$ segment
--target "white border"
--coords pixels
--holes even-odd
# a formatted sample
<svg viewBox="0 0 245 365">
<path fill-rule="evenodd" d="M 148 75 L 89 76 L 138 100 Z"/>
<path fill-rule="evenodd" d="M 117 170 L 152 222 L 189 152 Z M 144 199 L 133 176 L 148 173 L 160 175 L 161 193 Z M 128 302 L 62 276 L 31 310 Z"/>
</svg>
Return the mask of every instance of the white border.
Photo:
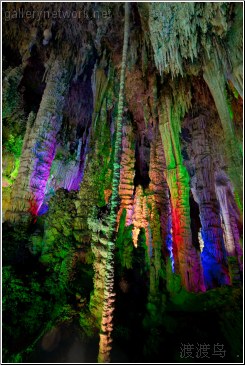
<svg viewBox="0 0 245 365">
<path fill-rule="evenodd" d="M 207 3 L 211 2 L 216 3 L 214 2 L 234 3 L 238 2 L 243 3 L 243 15 L 244 13 L 244 2 L 239 0 L 225 1 L 220 0 L 212 1 L 204 1 L 200 0 L 194 1 L 195 0 L 189 1 L 184 1 L 180 0 L 170 1 L 120 1 L 115 0 L 113 1 L 101 1 L 95 0 L 92 2 L 108 3 L 112 3 L 116 2 L 122 3 L 126 2 L 135 3 L 151 2 L 151 3 L 155 2 L 159 3 L 160 2 L 166 2 L 170 3 L 181 2 L 203 2 Z M 65 3 L 69 2 L 78 3 L 89 3 L 86 1 L 64 1 L 60 0 L 56 1 L 46 1 L 48 0 L 40 1 L 33 1 L 28 0 L 24 1 L 1 1 L 1 42 L 2 40 L 2 23 L 3 19 L 2 4 L 10 2 L 11 3 L 33 3 L 37 2 L 58 3 Z M 1 155 L 0 161 L 1 163 L 1 179 L 2 177 L 2 113 L 1 116 L 1 131 L 0 135 Z M 0 314 L 1 323 L 1 331 L 0 335 L 1 339 L 1 357 L 0 359 L 2 364 L 2 301 L 1 299 L 1 316 Z M 2 273 L 2 228 L 0 231 L 1 250 L 0 254 L 1 260 L 1 275 Z M 0 210 L 1 223 L 2 225 L 2 182 L 1 184 L 1 201 L 0 205 L 1 211 Z M 244 53 L 244 15 L 243 17 L 243 55 Z M 244 122 L 243 124 L 243 151 L 244 149 Z M 243 353 L 243 362 L 237 362 L 236 364 L 244 364 L 244 351 Z M 1 63 L 1 87 L 2 85 L 2 61 Z M 244 318 L 244 294 L 243 296 L 243 320 Z M 1 95 L 1 100 L 0 109 L 2 112 L 2 92 Z M 2 274 L 1 277 L 1 297 L 2 299 Z M 244 320 L 243 322 L 243 344 L 244 342 Z M 243 160 L 243 180 L 244 178 L 244 158 Z M 1 43 L 1 62 L 2 60 L 2 41 Z M 38 364 L 36 363 L 20 363 L 23 364 Z M 244 115 L 244 102 L 243 104 L 243 117 Z M 243 91 L 244 89 L 244 77 L 243 79 Z M 243 190 L 243 202 L 244 200 L 244 188 Z M 185 362 L 185 364 L 193 364 L 193 362 L 189 363 Z M 243 282 L 243 294 L 244 292 L 244 281 Z M 244 225 L 243 227 L 243 238 L 244 236 Z M 164 363 L 153 363 L 156 364 L 166 364 Z M 231 363 L 222 363 L 223 364 L 233 364 Z M 170 363 L 173 364 L 181 364 L 179 363 Z M 197 363 L 200 364 L 208 364 L 206 363 Z M 39 363 L 42 364 L 48 364 L 46 363 Z M 244 273 L 242 278 L 244 279 Z M 4 364 L 10 364 L 8 363 L 3 363 Z M 69 364 L 74 364 L 72 363 L 66 363 Z M 127 364 L 132 364 L 130 363 L 124 363 Z M 164 355 L 164 348 L 163 353 Z"/>
</svg>

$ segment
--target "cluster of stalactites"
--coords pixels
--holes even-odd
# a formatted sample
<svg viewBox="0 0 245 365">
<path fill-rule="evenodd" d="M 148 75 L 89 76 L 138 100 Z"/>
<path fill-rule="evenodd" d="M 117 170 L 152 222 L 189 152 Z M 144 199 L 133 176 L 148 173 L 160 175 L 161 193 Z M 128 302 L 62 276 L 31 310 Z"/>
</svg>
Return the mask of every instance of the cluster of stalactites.
<svg viewBox="0 0 245 365">
<path fill-rule="evenodd" d="M 165 153 L 167 168 L 173 168 L 182 161 L 182 158 L 179 141 L 179 135 L 181 131 L 181 121 L 185 114 L 191 107 L 191 101 L 192 95 L 190 89 L 183 80 L 182 78 L 175 81 L 169 81 L 168 86 L 169 87 L 168 91 L 164 91 L 161 96 L 159 102 L 159 118 L 160 122 L 159 127 L 161 134 L 163 142 Z M 171 139 L 167 138 L 169 132 Z M 169 131 L 166 133 L 165 128 Z"/>
<path fill-rule="evenodd" d="M 149 4 L 149 25 L 151 41 L 154 52 L 155 63 L 160 73 L 167 72 L 175 76 L 179 74 L 184 75 L 184 61 L 193 62 L 197 59 L 202 46 L 209 55 L 212 42 L 212 36 L 223 37 L 226 33 L 228 28 L 227 19 L 228 8 L 226 4 L 222 3 L 197 3 L 193 2 L 185 3 L 173 3 L 165 2 L 155 3 Z"/>
</svg>

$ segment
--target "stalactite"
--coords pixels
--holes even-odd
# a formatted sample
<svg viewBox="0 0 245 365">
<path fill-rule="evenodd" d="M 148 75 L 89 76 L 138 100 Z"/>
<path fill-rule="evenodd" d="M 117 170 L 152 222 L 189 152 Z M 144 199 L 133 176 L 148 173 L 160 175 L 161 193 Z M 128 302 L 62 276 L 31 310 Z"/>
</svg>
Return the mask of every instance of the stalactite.
<svg viewBox="0 0 245 365">
<path fill-rule="evenodd" d="M 93 119 L 94 121 L 92 134 L 95 129 L 96 129 L 97 121 L 97 120 L 106 91 L 108 87 L 108 83 L 110 79 L 110 77 L 111 76 L 107 77 L 106 76 L 104 68 L 106 67 L 106 61 L 105 54 L 104 54 L 99 66 L 99 67 L 95 66 L 92 77 L 92 85 L 94 100 L 94 104 Z"/>
<path fill-rule="evenodd" d="M 90 296 L 89 309 L 94 319 L 97 326 L 100 327 L 101 322 L 104 294 L 105 271 L 107 254 L 107 240 L 108 230 L 107 213 L 100 215 L 100 209 L 107 207 L 108 199 L 111 194 L 111 169 L 110 162 L 112 158 L 112 153 L 110 123 L 111 122 L 108 118 L 108 110 L 112 110 L 114 105 L 112 99 L 114 83 L 112 82 L 112 76 L 113 70 L 109 67 L 108 77 L 106 81 L 106 87 L 102 87 L 105 80 L 105 73 L 103 67 L 107 67 L 103 58 L 101 62 L 96 66 L 92 75 L 92 79 L 94 102 L 97 112 L 93 114 L 92 123 L 86 140 L 87 150 L 84 166 L 83 180 L 79 190 L 77 206 L 77 217 L 75 218 L 74 235 L 80 244 L 86 247 L 91 247 L 94 257 L 93 264 L 94 273 L 93 282 L 94 286 Z"/>
<path fill-rule="evenodd" d="M 166 162 L 161 137 L 158 126 L 154 127 L 154 133 L 151 145 L 150 157 L 149 176 L 150 180 L 149 189 L 155 202 L 156 207 L 160 215 L 161 229 L 161 233 L 163 245 L 163 249 L 165 253 L 166 253 L 168 235 L 170 234 L 170 228 L 168 224 L 170 213 L 169 214 L 170 207 L 169 194 L 169 190 L 165 176 L 166 168 Z"/>
<path fill-rule="evenodd" d="M 118 107 L 118 112 L 116 126 L 115 148 L 113 166 L 112 186 L 111 209 L 109 219 L 109 228 L 110 228 L 108 237 L 106 267 L 105 277 L 104 302 L 102 314 L 100 340 L 98 362 L 109 362 L 110 358 L 111 342 L 112 342 L 111 333 L 113 328 L 112 319 L 113 321 L 114 300 L 115 294 L 113 290 L 114 280 L 114 250 L 115 244 L 113 241 L 113 233 L 116 223 L 116 210 L 118 205 L 117 201 L 118 199 L 118 191 L 120 176 L 120 153 L 122 138 L 122 125 L 124 94 L 125 74 L 129 32 L 129 3 L 125 3 L 125 14 L 124 37 L 123 51 L 122 60 L 120 80 L 120 85 Z"/>
<path fill-rule="evenodd" d="M 56 137 L 61 125 L 62 115 L 62 106 L 64 102 L 65 83 L 66 71 L 62 60 L 55 59 L 47 81 L 47 84 L 36 119 L 32 126 L 28 125 L 24 143 L 25 147 L 21 158 L 19 174 L 14 186 L 12 194 L 13 202 L 12 208 L 7 215 L 9 220 L 16 220 L 20 219 L 21 215 L 25 215 L 31 213 L 35 216 L 40 208 L 44 197 L 46 183 L 47 183 L 52 162 L 55 153 Z"/>
<path fill-rule="evenodd" d="M 154 302 L 158 300 L 159 294 L 159 281 L 160 273 L 162 269 L 161 255 L 162 249 L 162 244 L 163 242 L 161 232 L 161 223 L 159 214 L 157 210 L 156 204 L 153 198 L 153 196 L 149 196 L 147 200 L 148 211 L 148 217 L 149 225 L 148 230 L 151 235 L 151 239 L 149 240 L 148 245 L 149 245 L 148 250 L 150 266 L 150 278 L 149 299 L 148 297 L 149 302 Z"/>
<path fill-rule="evenodd" d="M 207 117 L 201 115 L 194 119 L 188 119 L 185 125 L 187 126 L 191 136 L 191 144 L 188 150 L 194 172 L 191 179 L 191 184 L 193 196 L 199 206 L 201 225 L 202 223 L 201 234 L 204 246 L 201 252 L 202 263 L 204 272 L 205 286 L 211 288 L 217 285 L 229 284 L 230 280 L 228 273 L 228 268 L 225 256 L 223 237 L 223 233 L 221 225 L 218 203 L 215 192 L 214 164 L 209 144 L 206 133 L 207 125 Z"/>
<path fill-rule="evenodd" d="M 7 3 L 3 5 L 3 246 L 3 331 L 3 356 L 6 363 L 45 359 L 60 361 L 59 351 L 52 353 L 52 348 L 67 347 L 66 360 L 79 356 L 82 363 L 92 359 L 104 363 L 120 360 L 158 362 L 163 358 L 170 363 L 184 357 L 185 343 L 178 356 L 178 339 L 186 337 L 204 343 L 210 333 L 220 342 L 209 355 L 215 357 L 223 345 L 226 359 L 231 362 L 241 355 L 239 326 L 242 279 L 242 125 L 243 60 L 242 4 L 219 2 L 146 2 L 127 3 Z M 51 354 L 40 351 L 40 346 Z M 97 351 L 90 351 L 95 344 Z M 73 351 L 79 345 L 79 352 Z"/>
<path fill-rule="evenodd" d="M 184 112 L 187 108 L 190 99 L 188 93 L 181 91 L 181 85 L 180 83 L 178 93 L 176 104 L 173 104 L 170 97 L 166 96 L 162 100 L 159 112 L 159 127 L 162 139 L 166 161 L 166 178 L 170 190 L 173 232 L 173 241 L 174 245 L 173 250 L 175 271 L 180 273 L 184 286 L 189 290 L 193 291 L 204 290 L 202 271 L 200 263 L 200 259 L 198 253 L 192 243 L 190 224 L 190 218 L 189 195 L 190 190 L 189 183 L 189 176 L 183 162 L 181 154 L 179 137 L 180 127 L 180 118 L 183 117 Z"/>
<path fill-rule="evenodd" d="M 105 281 L 107 258 L 107 237 L 109 232 L 109 228 L 108 223 L 104 220 L 94 221 L 96 220 L 88 218 L 88 226 L 92 232 L 92 243 L 91 247 L 95 258 L 93 263 L 94 273 L 93 281 L 94 283 L 94 289 L 90 299 L 90 311 L 96 319 L 98 327 L 100 327 L 102 318 L 103 306 L 105 286 Z M 111 297 L 111 303 L 115 302 Z"/>
<path fill-rule="evenodd" d="M 87 245 L 92 241 L 91 248 L 95 258 L 93 263 L 94 273 L 93 281 L 94 288 L 90 298 L 89 308 L 91 313 L 94 317 L 98 326 L 100 326 L 102 313 L 104 290 L 104 282 L 106 262 L 107 252 L 107 246 L 108 224 L 106 220 L 106 215 L 98 218 L 98 209 L 105 206 L 105 188 L 107 185 L 105 171 L 108 173 L 108 167 L 111 156 L 110 135 L 110 130 L 107 118 L 107 108 L 108 100 L 106 94 L 104 96 L 100 112 L 97 118 L 97 127 L 96 132 L 90 140 L 90 146 L 94 146 L 90 150 L 90 152 L 87 157 L 87 163 L 82 184 L 79 192 L 78 213 L 75 221 L 76 235 L 78 241 Z M 96 123 L 94 118 L 93 123 Z"/>
<path fill-rule="evenodd" d="M 135 247 L 137 247 L 138 238 L 140 231 L 141 228 L 144 228 L 145 233 L 146 237 L 146 244 L 149 250 L 150 250 L 150 244 L 149 235 L 150 237 L 149 229 L 148 214 L 147 201 L 147 197 L 143 190 L 142 185 L 141 187 L 140 185 L 136 187 L 134 198 L 134 202 L 133 204 L 134 208 L 132 217 L 133 229 L 133 242 Z"/>
<path fill-rule="evenodd" d="M 134 136 L 131 124 L 130 120 L 127 125 L 126 122 L 123 127 L 122 138 L 122 145 L 121 166 L 120 173 L 119 196 L 121 200 L 120 207 L 118 214 L 118 222 L 125 207 L 126 210 L 126 226 L 132 224 L 133 207 L 134 179 L 135 172 L 134 169 L 135 161 Z"/>
<path fill-rule="evenodd" d="M 242 249 L 240 245 L 240 240 L 238 228 L 237 223 L 239 220 L 239 211 L 236 205 L 231 185 L 227 177 L 224 172 L 220 171 L 215 173 L 215 187 L 217 198 L 219 202 L 224 229 L 224 238 L 225 248 L 228 256 L 235 256 L 237 260 L 238 271 L 242 271 Z"/>
<path fill-rule="evenodd" d="M 235 247 L 233 235 L 231 227 L 228 206 L 227 186 L 219 183 L 219 180 L 215 185 L 217 197 L 221 207 L 222 217 L 224 222 L 225 238 L 225 247 L 228 254 L 229 255 L 234 256 L 235 254 Z"/>
<path fill-rule="evenodd" d="M 233 23 L 230 28 L 227 35 L 227 45 L 226 50 L 228 54 L 228 58 L 227 62 L 224 56 L 222 62 L 226 61 L 224 66 L 226 70 L 226 75 L 228 79 L 232 82 L 241 97 L 243 97 L 243 55 L 242 57 L 243 51 L 243 14 L 242 3 L 237 2 L 234 8 L 234 19 Z"/>
<path fill-rule="evenodd" d="M 225 140 L 227 151 L 228 169 L 228 173 L 230 178 L 233 183 L 241 203 L 242 201 L 242 148 L 236 137 L 234 130 L 234 124 L 230 113 L 226 96 L 226 85 L 225 81 L 224 72 L 222 68 L 222 64 L 220 60 L 216 50 L 214 49 L 210 59 L 205 62 L 203 77 L 207 84 L 213 97 L 222 125 L 224 132 L 225 136 Z"/>
<path fill-rule="evenodd" d="M 159 2 L 159 3 L 149 3 L 149 25 L 151 42 L 153 47 L 155 63 L 160 73 L 168 72 L 175 76 L 179 74 L 183 75 L 186 62 L 193 63 L 201 51 L 202 47 L 209 53 L 211 45 L 211 39 L 210 34 L 216 34 L 222 37 L 226 34 L 228 26 L 227 14 L 227 10 L 222 3 L 210 3 L 212 4 L 188 2 L 190 3 L 178 3 Z"/>
</svg>

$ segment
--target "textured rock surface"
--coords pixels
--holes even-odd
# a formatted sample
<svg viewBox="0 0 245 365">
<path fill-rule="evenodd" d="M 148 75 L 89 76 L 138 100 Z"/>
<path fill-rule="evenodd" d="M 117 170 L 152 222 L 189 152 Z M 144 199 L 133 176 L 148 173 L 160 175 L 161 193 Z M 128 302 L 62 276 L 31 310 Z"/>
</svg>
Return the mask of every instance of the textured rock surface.
<svg viewBox="0 0 245 365">
<path fill-rule="evenodd" d="M 132 224 L 132 220 L 134 205 L 134 180 L 135 172 L 134 168 L 135 164 L 135 147 L 134 136 L 132 128 L 129 120 L 128 124 L 124 125 L 123 129 L 122 142 L 122 146 L 121 165 L 120 174 L 119 195 L 121 200 L 120 204 L 120 208 L 118 212 L 118 222 L 122 213 L 123 209 L 126 209 L 127 213 L 126 218 L 126 225 Z"/>
<path fill-rule="evenodd" d="M 175 105 L 172 103 L 171 99 L 167 96 L 160 107 L 160 111 L 159 116 L 160 122 L 159 126 L 165 153 L 166 161 L 166 178 L 170 192 L 172 218 L 173 240 L 174 245 L 173 250 L 175 261 L 175 265 L 176 271 L 180 273 L 185 287 L 191 290 L 204 290 L 202 272 L 199 255 L 192 243 L 190 224 L 190 218 L 189 195 L 190 191 L 189 184 L 189 177 L 186 169 L 183 163 L 183 159 L 181 154 L 179 134 L 180 132 L 180 119 L 185 108 L 187 108 L 189 95 L 185 96 L 180 94 Z"/>
<path fill-rule="evenodd" d="M 125 89 L 126 107 L 121 111 L 125 114 L 122 131 L 122 146 L 120 167 L 117 162 L 113 164 L 119 176 L 118 202 L 113 202 L 112 196 L 117 187 L 112 181 L 113 162 L 112 157 L 115 152 L 115 136 L 116 128 L 115 107 L 118 90 L 117 81 L 122 66 L 117 47 L 112 45 L 116 38 L 122 43 L 122 27 L 117 24 L 114 38 L 109 34 L 102 50 L 101 43 L 108 27 L 108 18 L 102 23 L 96 17 L 94 24 L 86 18 L 86 25 L 94 38 L 94 42 L 85 34 L 73 50 L 77 56 L 71 67 L 67 67 L 65 51 L 70 58 L 73 41 L 71 35 L 75 28 L 64 30 L 64 52 L 58 56 L 56 46 L 53 42 L 55 32 L 46 25 L 42 31 L 44 44 L 54 48 L 51 57 L 46 48 L 39 52 L 38 73 L 46 66 L 44 77 L 46 85 L 37 114 L 30 112 L 23 137 L 23 145 L 19 171 L 13 187 L 6 174 L 4 195 L 7 221 L 12 221 L 32 215 L 43 214 L 48 210 L 49 199 L 60 188 L 79 191 L 73 237 L 78 241 L 91 245 L 91 240 L 100 229 L 93 229 L 97 219 L 101 219 L 101 249 L 94 245 L 95 258 L 95 285 L 103 286 L 106 255 L 103 248 L 106 244 L 103 229 L 107 230 L 107 213 L 118 205 L 117 225 L 124 209 L 126 209 L 126 226 L 133 225 L 132 238 L 136 248 L 140 230 L 144 228 L 149 256 L 153 255 L 154 245 L 152 223 L 155 219 L 161 230 L 156 235 L 163 258 L 171 257 L 175 272 L 181 275 L 184 286 L 193 291 L 204 290 L 200 254 L 192 237 L 189 199 L 191 190 L 199 208 L 204 246 L 202 253 L 203 261 L 206 251 L 221 268 L 223 279 L 217 279 L 219 284 L 229 282 L 225 253 L 236 257 L 241 269 L 240 224 L 242 187 L 241 164 L 241 110 L 236 92 L 241 93 L 241 42 L 239 5 L 230 8 L 219 4 L 166 4 L 147 4 L 132 8 L 134 23 L 139 32 L 133 30 L 129 34 L 128 68 L 126 72 Z M 27 51 L 28 45 L 38 47 L 39 38 L 35 19 L 29 23 L 30 37 L 24 36 L 18 47 L 23 64 L 5 71 L 4 119 L 12 118 L 16 108 L 23 108 L 19 93 L 10 102 L 11 85 L 21 85 L 20 79 L 23 74 L 22 86 L 29 87 L 25 79 L 27 71 L 38 61 L 32 50 Z M 203 120 L 209 116 L 200 112 L 200 117 L 189 119 L 190 125 L 184 121 L 185 115 L 197 107 L 193 98 L 198 99 L 198 91 L 201 99 L 211 101 L 213 110 L 219 115 L 222 131 L 221 138 L 211 146 L 210 132 L 214 117 L 207 128 Z M 180 133 L 184 125 L 191 134 L 191 141 L 188 146 L 187 157 L 181 151 Z M 16 47 L 19 37 L 18 28 L 16 24 L 12 26 Z M 184 29 L 177 43 L 173 42 L 180 29 Z M 116 15 L 120 10 L 114 4 L 110 10 Z M 237 46 L 236 53 L 232 52 L 232 39 Z M 211 279 L 205 279 L 207 287 L 212 287 Z M 157 44 L 167 42 L 168 46 L 159 48 Z M 231 46 L 227 54 L 223 43 Z M 209 90 L 202 87 L 204 78 Z M 190 84 L 197 90 L 193 95 Z M 154 57 L 155 65 L 148 66 Z M 75 26 L 82 26 L 78 18 Z M 162 75 L 162 80 L 158 79 L 157 71 Z M 92 228 L 87 225 L 91 217 Z M 113 59 L 107 56 L 114 52 Z M 73 71 L 73 80 L 68 77 Z M 36 77 L 35 82 L 43 82 Z M 207 103 L 201 107 L 207 109 Z M 117 151 L 121 148 L 117 142 Z"/>
<path fill-rule="evenodd" d="M 201 115 L 200 116 L 187 122 L 188 127 L 191 137 L 191 143 L 189 151 L 189 156 L 191 156 L 194 173 L 191 183 L 193 196 L 199 206 L 200 216 L 202 226 L 201 230 L 202 238 L 204 242 L 204 247 L 201 254 L 204 273 L 205 283 L 207 288 L 212 287 L 216 281 L 222 284 L 228 284 L 230 281 L 227 264 L 225 256 L 225 251 L 223 237 L 223 231 L 221 225 L 220 211 L 215 191 L 215 185 L 214 166 L 208 141 L 205 132 L 207 116 Z"/>
<path fill-rule="evenodd" d="M 225 78 L 221 66 L 221 62 L 218 58 L 217 54 L 212 54 L 211 59 L 207 63 L 204 68 L 204 78 L 208 85 L 213 97 L 222 125 L 225 137 L 225 141 L 227 150 L 227 155 L 229 159 L 229 163 L 230 177 L 232 180 L 235 189 L 239 197 L 240 201 L 242 201 L 242 156 L 242 151 L 241 144 L 237 140 L 234 129 L 233 117 L 230 112 L 226 95 L 225 84 Z"/>
<path fill-rule="evenodd" d="M 64 95 L 65 89 L 64 80 L 66 72 L 62 61 L 58 60 L 54 60 L 50 73 L 48 77 L 47 84 L 39 110 L 34 122 L 31 115 L 28 121 L 23 146 L 23 151 L 20 164 L 19 173 L 14 185 L 12 194 L 13 204 L 5 216 L 12 221 L 19 220 L 22 214 L 26 214 L 31 213 L 36 216 L 43 202 L 46 184 L 49 177 L 51 165 L 54 158 L 56 145 L 56 136 L 61 126 L 62 117 L 61 113 L 64 102 Z"/>
<path fill-rule="evenodd" d="M 18 342 L 18 336 L 11 337 L 7 361 L 21 362 L 19 357 L 10 357 L 11 351 L 19 356 L 23 349 L 25 358 L 37 332 L 48 331 L 63 322 L 75 319 L 84 337 L 99 341 L 99 361 L 108 362 L 116 353 L 117 344 L 129 347 L 130 360 L 150 360 L 164 348 L 176 354 L 179 328 L 175 314 L 190 310 L 189 301 L 202 314 L 197 320 L 191 311 L 184 319 L 198 323 L 210 319 L 203 314 L 205 298 L 222 298 L 222 304 L 214 302 L 211 322 L 219 321 L 227 298 L 238 306 L 236 293 L 241 290 L 242 260 L 242 157 L 243 128 L 241 3 L 130 3 L 130 9 L 123 3 L 69 3 L 8 3 L 4 4 L 3 115 L 3 174 L 4 256 L 6 290 L 14 307 L 7 312 L 10 319 L 21 313 L 22 301 L 32 308 L 24 317 L 21 333 L 29 331 L 31 337 Z M 26 325 L 40 303 L 46 328 L 40 323 L 34 329 Z M 22 10 L 35 10 L 44 16 L 21 19 L 5 19 Z M 228 314 L 223 330 L 229 341 L 233 337 Z M 60 12 L 55 19 L 46 19 L 43 11 Z M 8 334 L 13 333 L 12 325 L 7 325 Z M 138 359 L 139 349 L 145 354 Z M 238 353 L 235 344 L 231 352 Z"/>
</svg>

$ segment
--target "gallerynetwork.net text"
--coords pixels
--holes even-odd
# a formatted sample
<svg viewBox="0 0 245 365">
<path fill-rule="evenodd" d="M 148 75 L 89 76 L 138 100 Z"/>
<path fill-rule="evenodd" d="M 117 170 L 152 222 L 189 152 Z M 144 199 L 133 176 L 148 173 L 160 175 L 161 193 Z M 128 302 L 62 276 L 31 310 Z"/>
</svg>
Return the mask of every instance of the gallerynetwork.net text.
<svg viewBox="0 0 245 365">
<path fill-rule="evenodd" d="M 7 11 L 3 12 L 5 21 L 9 21 L 17 19 L 34 19 L 38 20 L 45 19 L 88 19 L 86 20 L 93 19 L 106 19 L 112 16 L 110 9 L 103 11 L 89 11 L 85 9 L 83 10 L 76 10 L 72 11 L 66 10 L 49 11 L 43 10 L 38 11 L 32 10 L 28 11 L 21 8 L 17 10 Z"/>
</svg>

